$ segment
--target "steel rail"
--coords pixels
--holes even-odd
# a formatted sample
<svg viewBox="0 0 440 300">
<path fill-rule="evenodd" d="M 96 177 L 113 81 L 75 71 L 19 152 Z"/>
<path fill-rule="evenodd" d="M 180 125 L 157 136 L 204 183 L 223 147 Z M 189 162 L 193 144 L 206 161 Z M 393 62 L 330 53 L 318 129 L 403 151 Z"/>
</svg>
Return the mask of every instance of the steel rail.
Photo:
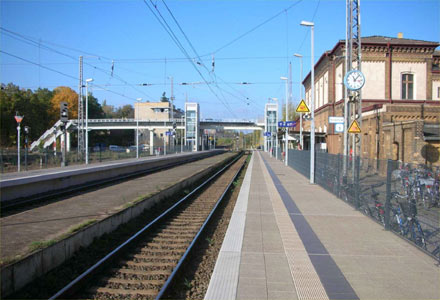
<svg viewBox="0 0 440 300">
<path fill-rule="evenodd" d="M 64 298 L 71 293 L 72 290 L 83 280 L 94 271 L 100 267 L 111 258 L 120 253 L 120 251 L 157 222 L 166 216 L 171 212 L 178 206 L 222 173 L 240 158 L 243 154 L 239 155 L 228 164 L 197 187 L 187 195 L 185 196 L 148 224 L 141 229 L 120 245 L 113 250 L 111 252 L 101 259 L 91 267 L 85 271 L 64 287 L 55 294 L 49 298 L 49 300 L 56 299 L 63 297 Z"/>
<path fill-rule="evenodd" d="M 163 286 L 162 287 L 158 295 L 155 299 L 157 300 L 161 299 L 163 295 L 171 283 L 174 277 L 177 273 L 194 245 L 210 220 L 212 216 L 221 202 L 240 172 L 244 168 L 245 163 L 243 163 L 230 182 L 218 200 L 203 224 L 183 255 Z"/>
</svg>

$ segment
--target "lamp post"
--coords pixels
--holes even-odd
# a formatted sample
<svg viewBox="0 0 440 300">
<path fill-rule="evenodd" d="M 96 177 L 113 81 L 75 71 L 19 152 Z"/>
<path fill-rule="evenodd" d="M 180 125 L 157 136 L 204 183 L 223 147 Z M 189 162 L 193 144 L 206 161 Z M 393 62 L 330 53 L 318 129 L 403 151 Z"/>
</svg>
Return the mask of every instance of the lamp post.
<svg viewBox="0 0 440 300">
<path fill-rule="evenodd" d="M 138 117 L 139 111 L 139 102 L 142 101 L 142 98 L 137 98 L 136 100 L 138 104 L 137 107 L 137 109 L 135 109 L 136 113 L 136 157 L 138 160 L 139 156 L 139 127 L 138 129 L 139 125 Z"/>
<path fill-rule="evenodd" d="M 300 100 L 302 100 L 302 87 L 301 82 L 303 74 L 303 66 L 302 57 L 303 57 L 301 54 L 295 53 L 294 56 L 300 58 Z M 303 148 L 303 138 L 302 125 L 303 113 L 300 113 L 300 144 L 302 150 Z"/>
<path fill-rule="evenodd" d="M 91 78 L 87 79 L 86 80 L 86 133 L 85 131 L 86 140 L 85 151 L 86 155 L 85 159 L 85 163 L 88 164 L 88 84 L 94 80 Z"/>
<path fill-rule="evenodd" d="M 314 94 L 314 23 L 307 21 L 301 21 L 300 25 L 310 27 L 311 31 L 311 125 L 310 134 L 311 136 L 310 141 L 311 145 L 310 150 L 311 148 L 310 163 L 310 183 L 314 185 L 314 171 L 315 149 L 315 130 L 314 109 L 315 103 Z"/>
<path fill-rule="evenodd" d="M 24 117 L 25 116 L 19 116 L 17 111 L 16 114 L 15 119 L 17 123 L 17 171 L 20 172 L 20 136 L 20 132 L 21 128 L 20 125 Z"/>
<path fill-rule="evenodd" d="M 286 82 L 286 86 L 285 90 L 286 96 L 286 120 L 285 120 L 287 124 L 288 118 L 288 78 L 286 77 L 280 77 L 281 80 L 285 80 Z M 285 163 L 286 167 L 288 165 L 287 160 L 288 162 L 288 127 L 286 127 L 285 136 Z"/>
</svg>

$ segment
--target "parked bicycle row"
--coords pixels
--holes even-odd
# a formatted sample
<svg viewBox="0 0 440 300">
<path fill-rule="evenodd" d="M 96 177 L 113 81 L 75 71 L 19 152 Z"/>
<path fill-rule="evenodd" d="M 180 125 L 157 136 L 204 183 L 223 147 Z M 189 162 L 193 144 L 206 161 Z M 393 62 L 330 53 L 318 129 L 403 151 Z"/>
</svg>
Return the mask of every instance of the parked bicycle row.
<svg viewBox="0 0 440 300">
<path fill-rule="evenodd" d="M 327 190 L 348 203 L 361 212 L 378 222 L 386 229 L 392 231 L 416 245 L 440 260 L 440 229 L 439 168 L 430 168 L 425 165 L 418 165 L 402 164 L 396 161 L 386 160 L 380 161 L 376 160 L 372 161 L 365 159 L 348 160 L 342 155 L 334 155 L 326 153 L 317 152 L 315 164 L 315 182 Z M 289 165 L 305 176 L 309 176 L 310 151 L 289 150 Z"/>
<path fill-rule="evenodd" d="M 414 200 L 418 205 L 422 205 L 425 209 L 429 209 L 433 207 L 439 207 L 440 201 L 439 183 L 440 179 L 440 168 L 428 168 L 423 165 L 419 165 L 415 168 L 412 168 L 410 164 L 404 164 L 392 173 L 395 180 L 395 188 L 398 193 L 406 196 Z"/>
</svg>

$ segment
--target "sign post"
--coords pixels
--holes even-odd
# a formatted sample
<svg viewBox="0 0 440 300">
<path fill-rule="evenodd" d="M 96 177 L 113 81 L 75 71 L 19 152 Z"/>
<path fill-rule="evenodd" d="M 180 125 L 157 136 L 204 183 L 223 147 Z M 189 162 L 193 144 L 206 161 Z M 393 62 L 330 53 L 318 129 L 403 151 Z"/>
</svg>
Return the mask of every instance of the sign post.
<svg viewBox="0 0 440 300">
<path fill-rule="evenodd" d="M 24 117 L 25 116 L 19 116 L 17 111 L 15 118 L 15 119 L 17 123 L 17 133 L 18 131 L 17 140 L 17 162 L 18 172 L 20 172 L 20 129 L 21 129 L 20 125 Z"/>
<path fill-rule="evenodd" d="M 296 112 L 300 113 L 300 140 L 301 150 L 303 150 L 303 140 L 302 125 L 303 113 L 307 113 L 310 112 L 310 111 L 304 100 L 302 99 L 298 106 L 297 105 Z"/>
</svg>

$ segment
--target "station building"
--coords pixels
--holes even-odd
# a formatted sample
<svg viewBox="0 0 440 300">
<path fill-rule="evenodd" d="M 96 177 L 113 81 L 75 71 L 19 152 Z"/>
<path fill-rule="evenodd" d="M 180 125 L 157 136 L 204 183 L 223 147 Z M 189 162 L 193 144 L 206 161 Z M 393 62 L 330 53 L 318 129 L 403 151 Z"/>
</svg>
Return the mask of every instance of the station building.
<svg viewBox="0 0 440 300">
<path fill-rule="evenodd" d="M 398 160 L 404 162 L 440 165 L 439 153 L 440 149 L 440 51 L 435 51 L 440 43 L 403 38 L 400 33 L 397 38 L 378 36 L 363 37 L 361 41 L 362 49 L 362 63 L 361 67 L 366 79 L 362 92 L 362 158 Z M 345 40 L 339 40 L 333 49 L 323 53 L 315 66 L 315 123 L 317 143 L 325 143 L 327 151 L 334 154 L 343 153 L 343 133 L 335 133 L 334 124 L 329 124 L 329 116 L 343 116 L 344 100 Z M 305 100 L 310 109 L 311 101 L 311 73 L 302 80 L 306 92 Z M 310 131 L 310 121 L 304 120 L 303 125 L 305 132 Z M 294 132 L 300 131 L 298 125 Z"/>
</svg>

